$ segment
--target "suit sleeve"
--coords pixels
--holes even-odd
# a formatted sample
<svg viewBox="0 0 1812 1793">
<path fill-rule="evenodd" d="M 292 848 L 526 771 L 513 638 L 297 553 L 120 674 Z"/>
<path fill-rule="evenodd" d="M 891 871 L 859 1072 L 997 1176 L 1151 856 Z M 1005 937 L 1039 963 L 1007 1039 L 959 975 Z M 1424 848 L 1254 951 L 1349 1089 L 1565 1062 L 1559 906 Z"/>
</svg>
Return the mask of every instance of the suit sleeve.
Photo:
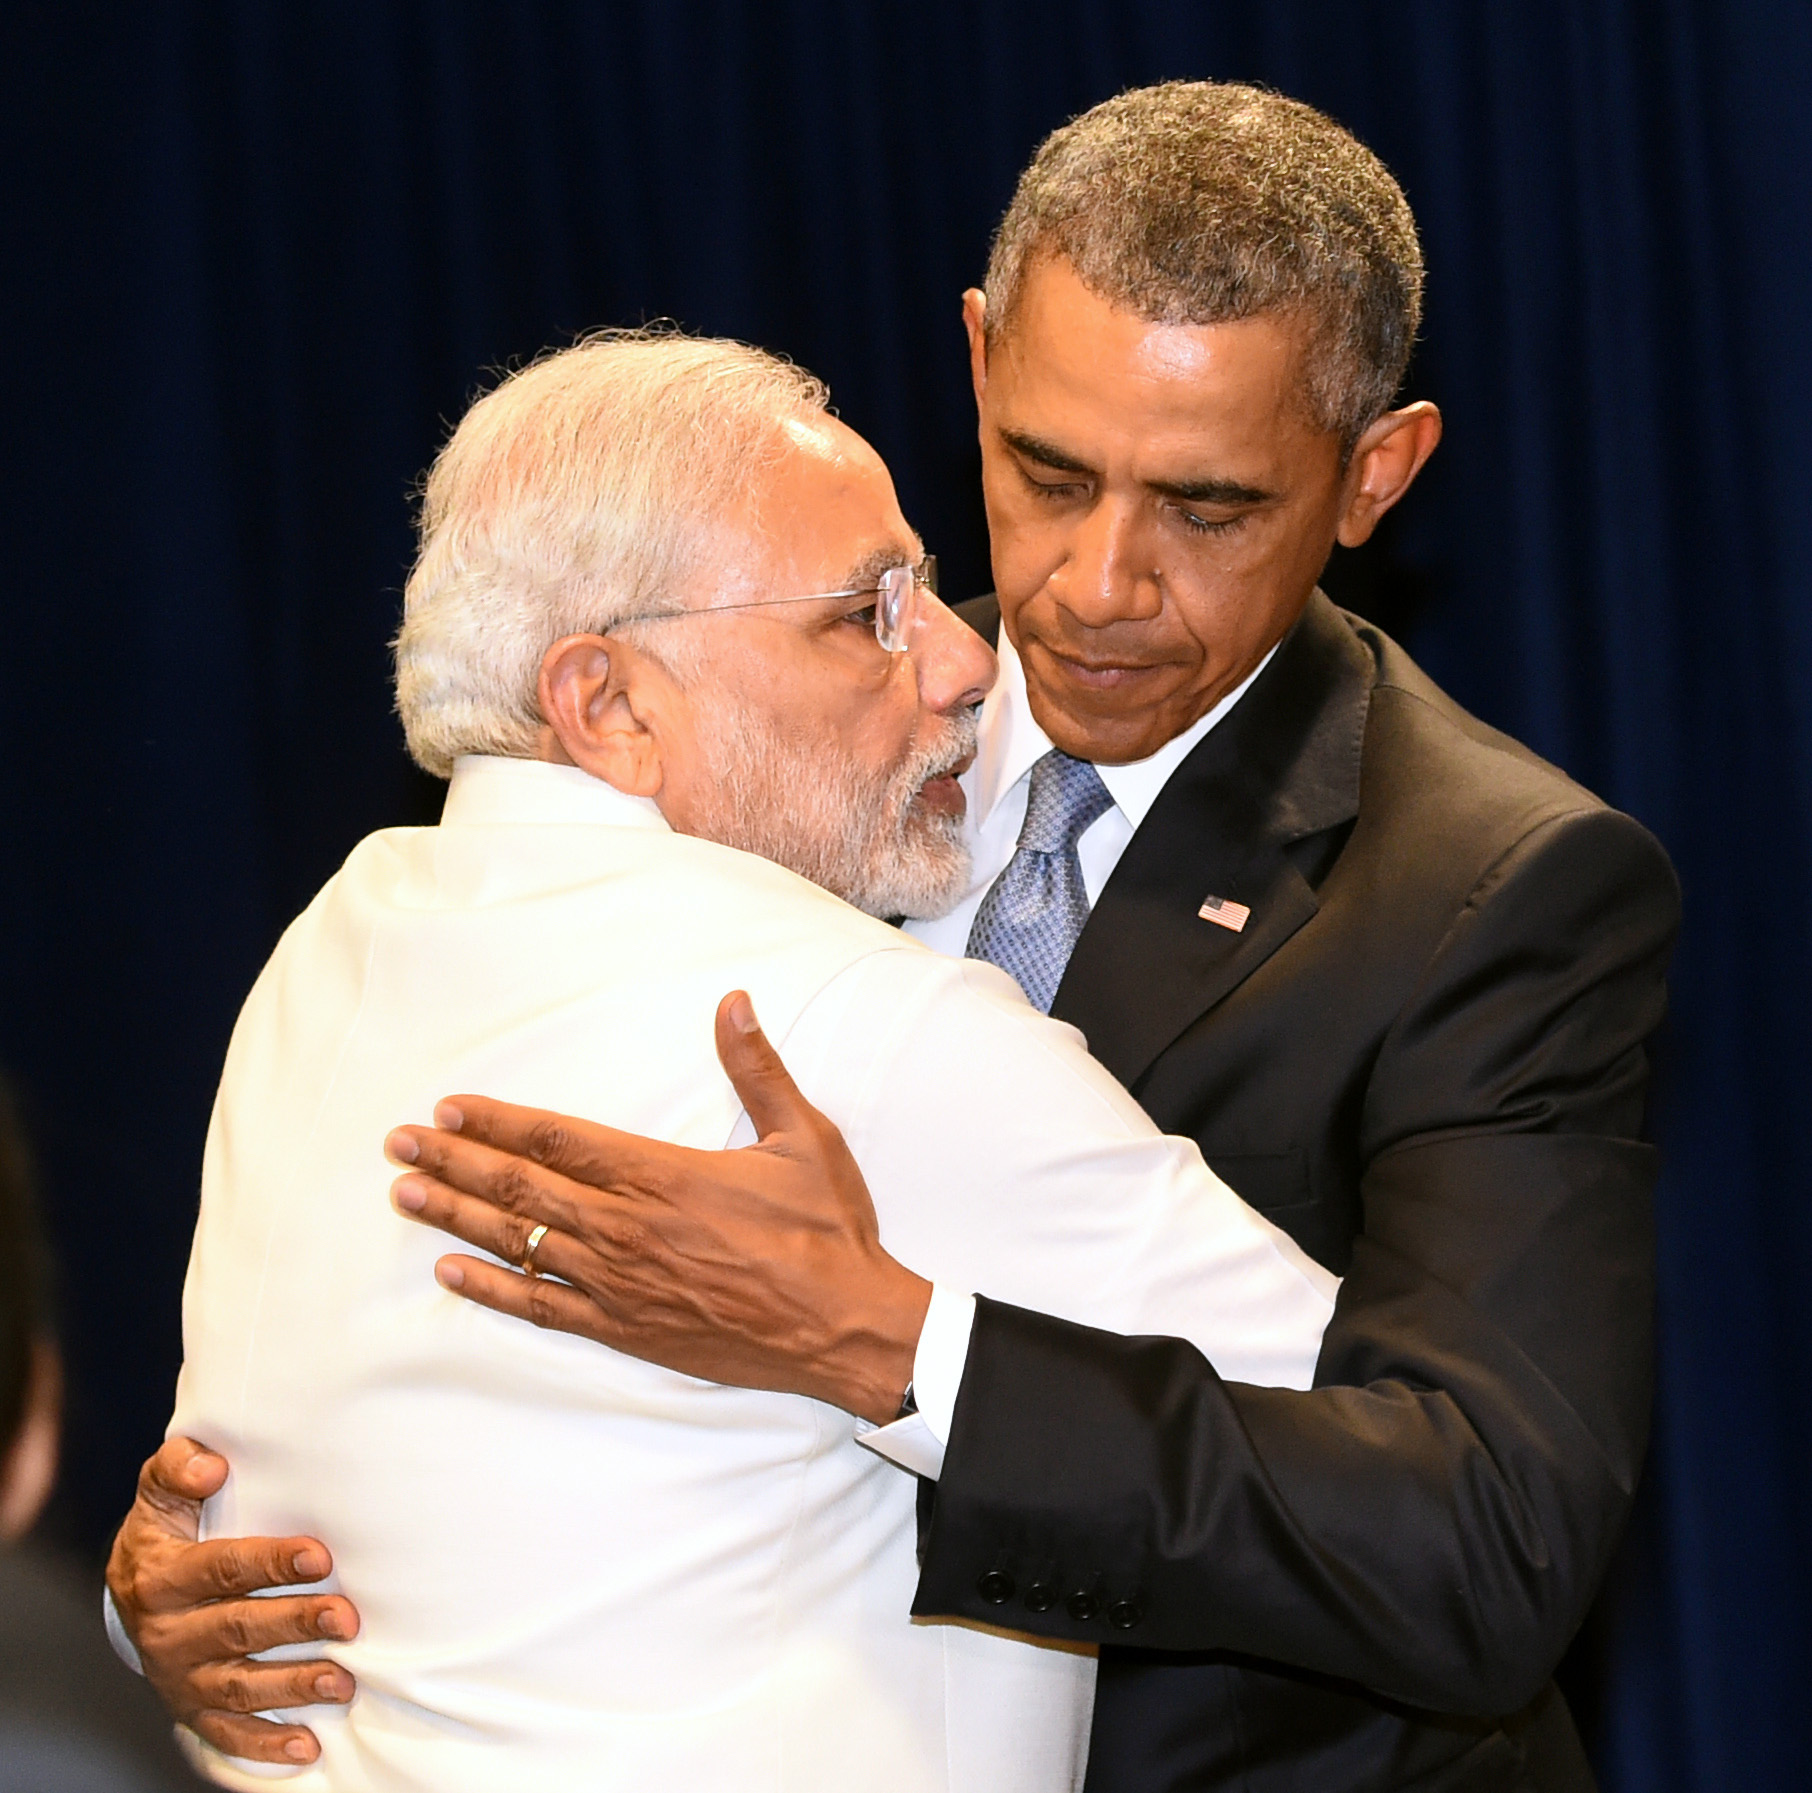
<svg viewBox="0 0 1812 1793">
<path fill-rule="evenodd" d="M 1060 1594 L 1047 1613 L 1013 1610 L 1010 1623 L 1046 1635 L 1181 1650 L 1230 1650 L 1361 1683 L 1388 1697 L 1445 1711 L 1496 1715 L 1521 1708 L 1545 1683 L 1588 1607 L 1628 1510 L 1645 1445 L 1651 1391 L 1654 1150 L 1641 1142 L 1649 1037 L 1659 1023 L 1679 900 L 1670 867 L 1652 839 L 1625 816 L 1598 810 L 1554 819 L 1522 839 L 1480 880 L 1381 1046 L 1367 1089 L 1362 1135 L 1364 1225 L 1308 1392 L 1223 1382 L 1198 1352 L 1174 1339 L 1120 1337 L 982 1299 L 927 1533 L 915 1613 L 1001 1622 L 1000 1587 L 1040 1579 Z"/>
</svg>

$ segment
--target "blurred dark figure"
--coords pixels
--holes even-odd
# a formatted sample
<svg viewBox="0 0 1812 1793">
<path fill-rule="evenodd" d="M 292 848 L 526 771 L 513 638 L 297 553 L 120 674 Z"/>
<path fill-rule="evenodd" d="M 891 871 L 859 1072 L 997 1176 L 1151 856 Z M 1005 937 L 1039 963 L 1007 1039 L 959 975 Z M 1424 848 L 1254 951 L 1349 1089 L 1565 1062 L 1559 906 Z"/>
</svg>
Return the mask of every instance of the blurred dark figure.
<svg viewBox="0 0 1812 1793">
<path fill-rule="evenodd" d="M 47 1267 L 32 1194 L 29 1161 L 12 1092 L 0 1078 L 0 1793 L 157 1793 L 200 1785 L 188 1774 L 172 1739 L 169 1722 L 153 1696 L 112 1656 L 101 1621 L 99 1575 L 85 1579 L 20 1542 L 38 1517 L 55 1480 L 60 1422 L 62 1371 L 50 1324 Z"/>
</svg>

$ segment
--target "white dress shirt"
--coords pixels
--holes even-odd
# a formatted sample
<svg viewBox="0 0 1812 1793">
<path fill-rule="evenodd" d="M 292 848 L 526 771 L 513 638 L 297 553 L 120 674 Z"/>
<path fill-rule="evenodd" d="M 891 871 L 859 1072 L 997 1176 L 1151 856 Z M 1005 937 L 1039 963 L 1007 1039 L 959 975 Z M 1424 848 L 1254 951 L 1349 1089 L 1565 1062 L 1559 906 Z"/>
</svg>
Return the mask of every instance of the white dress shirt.
<svg viewBox="0 0 1812 1793">
<path fill-rule="evenodd" d="M 967 797 L 966 834 L 973 855 L 970 887 L 954 910 L 937 920 L 908 922 L 905 929 L 936 951 L 962 957 L 979 903 L 1014 854 L 1027 806 L 1031 769 L 1054 745 L 1032 716 L 1021 660 L 1003 629 L 998 640 L 999 677 L 981 707 L 977 761 L 961 781 Z M 867 1434 L 864 1441 L 916 1473 L 936 1479 L 941 1468 L 975 1317 L 974 1296 L 939 1287 L 924 1323 L 914 1360 L 914 1392 L 919 1411 L 917 1424 L 905 1421 Z M 1194 724 L 1143 761 L 1095 768 L 1114 803 L 1080 837 L 1077 851 L 1091 907 L 1164 786 L 1196 746 L 1234 707 L 1277 651 L 1274 645 L 1247 677 Z"/>
<path fill-rule="evenodd" d="M 240 1014 L 211 1124 L 183 1318 L 186 1355 L 172 1427 L 224 1451 L 233 1473 L 203 1514 L 205 1535 L 315 1533 L 333 1544 L 334 1578 L 363 1614 L 359 1639 L 330 1648 L 360 1682 L 352 1706 L 308 1709 L 323 1755 L 311 1768 L 264 1770 L 202 1752 L 215 1779 L 245 1788 L 284 1775 L 303 1788 L 784 1793 L 1056 1790 L 1080 1786 L 1092 1700 L 1093 1657 L 967 1626 L 908 1622 L 916 1571 L 913 1480 L 857 1442 L 850 1416 L 802 1397 L 719 1387 L 495 1314 L 439 1289 L 431 1269 L 449 1241 L 391 1210 L 385 1130 L 463 1089 L 560 1109 L 701 1148 L 748 1142 L 752 1131 L 713 1055 L 712 1013 L 725 991 L 742 986 L 805 1093 L 841 1127 L 866 1174 L 888 1249 L 948 1290 L 988 1292 L 1100 1327 L 1188 1336 L 1238 1380 L 1307 1387 L 1337 1284 L 1208 1172 L 1193 1144 L 1164 1138 L 1068 1028 L 1034 1012 L 996 968 L 939 956 L 766 861 L 670 832 L 657 810 L 566 767 L 476 758 L 458 764 L 441 826 L 370 836 L 285 935 Z"/>
</svg>

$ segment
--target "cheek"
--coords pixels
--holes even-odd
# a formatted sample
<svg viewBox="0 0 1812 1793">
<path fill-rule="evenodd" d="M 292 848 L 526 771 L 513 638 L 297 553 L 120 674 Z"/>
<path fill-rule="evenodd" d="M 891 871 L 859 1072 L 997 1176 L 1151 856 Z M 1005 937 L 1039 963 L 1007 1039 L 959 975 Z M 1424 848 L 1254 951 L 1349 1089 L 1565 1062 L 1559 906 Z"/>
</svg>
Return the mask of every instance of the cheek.
<svg viewBox="0 0 1812 1793">
<path fill-rule="evenodd" d="M 874 655 L 875 664 L 855 667 L 816 665 L 788 689 L 774 691 L 772 703 L 783 728 L 828 763 L 835 759 L 850 762 L 873 776 L 888 773 L 911 751 L 920 719 L 917 681 L 910 654 L 883 657 Z"/>
<path fill-rule="evenodd" d="M 991 556 L 997 579 L 1006 581 L 1010 569 L 1015 584 L 1038 583 L 1062 560 L 1065 550 L 1065 525 L 1055 510 L 1024 490 L 1015 477 L 1011 479 L 984 471 L 983 487 L 984 504 L 990 535 Z"/>
</svg>

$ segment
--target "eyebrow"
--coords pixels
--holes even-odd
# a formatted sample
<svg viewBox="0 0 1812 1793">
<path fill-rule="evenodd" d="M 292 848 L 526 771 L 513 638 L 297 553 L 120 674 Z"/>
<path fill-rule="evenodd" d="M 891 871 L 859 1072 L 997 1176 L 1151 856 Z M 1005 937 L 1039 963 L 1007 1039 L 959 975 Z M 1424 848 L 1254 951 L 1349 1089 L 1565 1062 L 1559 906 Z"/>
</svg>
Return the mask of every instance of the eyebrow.
<svg viewBox="0 0 1812 1793">
<path fill-rule="evenodd" d="M 1263 504 L 1273 499 L 1276 493 L 1230 479 L 1210 477 L 1205 479 L 1176 481 L 1154 480 L 1146 482 L 1150 490 L 1182 501 L 1231 506 Z M 1091 474 L 1096 470 L 1057 445 L 1020 431 L 1003 429 L 1000 434 L 1006 445 L 1023 458 L 1056 471 Z"/>
<path fill-rule="evenodd" d="M 837 591 L 858 591 L 870 589 L 878 585 L 882 574 L 893 568 L 916 565 L 923 552 L 916 556 L 909 550 L 894 544 L 875 548 L 855 563 L 838 587 Z"/>
</svg>

